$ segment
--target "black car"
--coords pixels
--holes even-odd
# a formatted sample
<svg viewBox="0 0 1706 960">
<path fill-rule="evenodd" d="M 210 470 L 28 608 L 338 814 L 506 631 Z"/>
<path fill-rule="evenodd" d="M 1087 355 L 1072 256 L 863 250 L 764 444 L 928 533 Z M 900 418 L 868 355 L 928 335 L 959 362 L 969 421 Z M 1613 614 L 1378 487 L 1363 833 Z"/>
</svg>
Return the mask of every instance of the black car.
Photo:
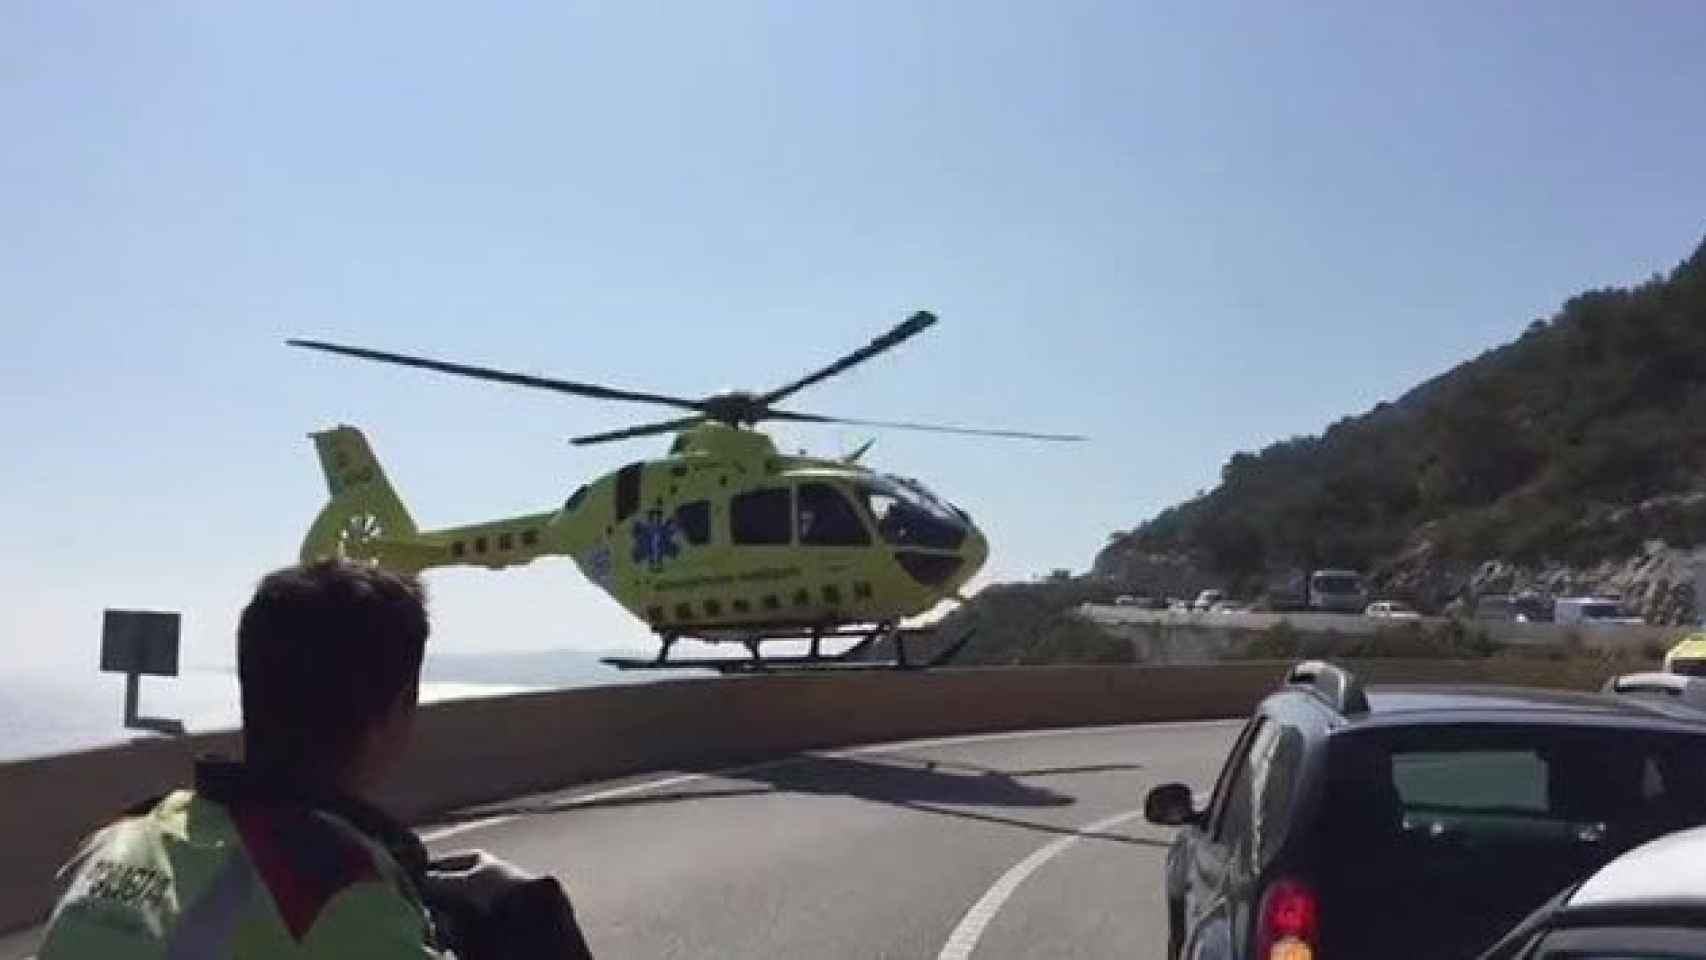
<svg viewBox="0 0 1706 960">
<path fill-rule="evenodd" d="M 1206 805 L 1199 806 L 1186 784 L 1166 784 L 1151 791 L 1145 807 L 1150 822 L 1184 827 L 1167 855 L 1166 880 L 1170 958 L 1290 960 L 1474 958 L 1551 897 L 1644 841 L 1706 821 L 1706 715 L 1686 678 L 1660 674 L 1626 678 L 1603 694 L 1486 686 L 1362 686 L 1347 670 L 1312 661 L 1292 669 L 1281 689 L 1264 700 L 1238 737 Z"/>
</svg>

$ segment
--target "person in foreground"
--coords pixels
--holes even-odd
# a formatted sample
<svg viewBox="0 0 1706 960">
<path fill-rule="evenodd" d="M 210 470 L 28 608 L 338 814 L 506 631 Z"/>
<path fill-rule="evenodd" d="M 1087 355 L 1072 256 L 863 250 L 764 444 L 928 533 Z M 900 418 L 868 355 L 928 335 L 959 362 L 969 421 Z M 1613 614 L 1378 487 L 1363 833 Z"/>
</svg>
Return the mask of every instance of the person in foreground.
<svg viewBox="0 0 1706 960">
<path fill-rule="evenodd" d="M 128 958 L 390 958 L 480 960 L 487 957 L 590 957 L 566 896 L 555 879 L 533 877 L 483 852 L 463 852 L 432 863 L 418 837 L 374 806 L 370 798 L 407 747 L 417 701 L 419 674 L 430 623 L 418 582 L 369 567 L 326 561 L 277 571 L 263 579 L 241 618 L 238 637 L 245 762 L 201 761 L 193 786 L 141 804 L 87 839 L 59 876 L 63 889 L 40 948 L 40 960 L 124 960 Z"/>
</svg>

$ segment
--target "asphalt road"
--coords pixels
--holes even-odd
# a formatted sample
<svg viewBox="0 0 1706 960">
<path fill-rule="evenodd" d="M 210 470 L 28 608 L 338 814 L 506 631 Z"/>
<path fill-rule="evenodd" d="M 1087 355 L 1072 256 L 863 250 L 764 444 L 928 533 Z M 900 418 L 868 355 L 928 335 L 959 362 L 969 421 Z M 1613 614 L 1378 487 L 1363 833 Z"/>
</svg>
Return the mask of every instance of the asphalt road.
<svg viewBox="0 0 1706 960">
<path fill-rule="evenodd" d="M 894 744 L 800 755 L 712 774 L 663 774 L 514 800 L 477 809 L 422 830 L 435 854 L 472 846 L 558 876 L 569 889 L 592 948 L 599 957 L 963 958 L 968 957 L 1161 957 L 1165 940 L 1159 873 L 1170 832 L 1141 820 L 1142 797 L 1152 785 L 1173 779 L 1208 787 L 1238 727 L 1233 721 L 1048 731 Z M 31 938 L 0 939 L 0 959 L 24 956 Z"/>
</svg>

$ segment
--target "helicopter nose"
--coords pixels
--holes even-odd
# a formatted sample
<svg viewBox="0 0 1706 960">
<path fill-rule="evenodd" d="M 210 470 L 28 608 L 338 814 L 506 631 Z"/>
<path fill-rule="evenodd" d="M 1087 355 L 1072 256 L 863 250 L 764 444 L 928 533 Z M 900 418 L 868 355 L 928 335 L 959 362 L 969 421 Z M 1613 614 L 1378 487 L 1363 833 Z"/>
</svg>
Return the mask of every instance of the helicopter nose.
<svg viewBox="0 0 1706 960">
<path fill-rule="evenodd" d="M 894 555 L 897 562 L 912 578 L 921 584 L 943 592 L 953 592 L 977 573 L 987 558 L 987 543 L 979 530 L 968 525 L 957 551 L 953 553 L 929 552 L 914 550 L 901 550 Z"/>
<path fill-rule="evenodd" d="M 963 564 L 960 573 L 960 584 L 969 581 L 981 569 L 988 557 L 988 543 L 982 532 L 974 526 L 968 524 L 968 535 L 962 547 Z"/>
</svg>

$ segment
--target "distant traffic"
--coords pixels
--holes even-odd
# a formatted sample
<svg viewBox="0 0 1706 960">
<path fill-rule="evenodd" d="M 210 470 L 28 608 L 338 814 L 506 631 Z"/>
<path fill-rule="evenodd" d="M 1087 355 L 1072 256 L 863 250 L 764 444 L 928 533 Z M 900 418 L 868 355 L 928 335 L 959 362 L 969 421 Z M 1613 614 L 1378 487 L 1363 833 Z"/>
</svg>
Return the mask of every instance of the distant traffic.
<svg viewBox="0 0 1706 960">
<path fill-rule="evenodd" d="M 1403 598 L 1374 596 L 1362 574 L 1348 569 L 1321 569 L 1268 584 L 1268 589 L 1251 599 L 1240 599 L 1224 588 L 1208 588 L 1197 592 L 1194 598 L 1123 593 L 1114 599 L 1115 606 L 1176 613 L 1339 613 L 1391 619 L 1420 619 L 1425 614 Z M 1588 627 L 1643 625 L 1645 620 L 1629 612 L 1620 596 L 1548 596 L 1527 591 L 1521 594 L 1487 593 L 1476 598 L 1474 603 L 1449 605 L 1435 615 L 1477 621 L 1529 623 L 1553 623 Z"/>
</svg>

